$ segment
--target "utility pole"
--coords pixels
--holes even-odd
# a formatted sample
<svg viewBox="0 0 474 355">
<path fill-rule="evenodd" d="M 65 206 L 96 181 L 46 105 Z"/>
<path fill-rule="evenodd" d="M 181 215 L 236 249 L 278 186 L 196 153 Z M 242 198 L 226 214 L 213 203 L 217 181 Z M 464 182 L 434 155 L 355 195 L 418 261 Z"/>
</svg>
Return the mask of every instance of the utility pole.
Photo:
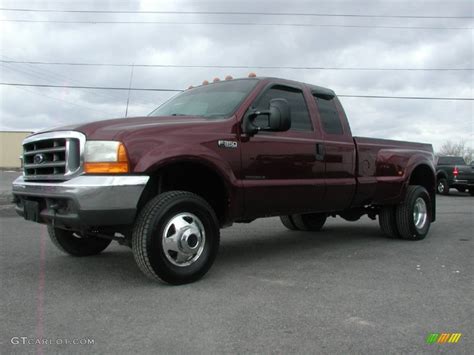
<svg viewBox="0 0 474 355">
<path fill-rule="evenodd" d="M 126 105 L 125 118 L 128 117 L 128 109 L 130 97 L 132 81 L 133 79 L 134 68 L 134 64 L 132 64 L 130 76 L 129 85 L 127 101 Z"/>
</svg>

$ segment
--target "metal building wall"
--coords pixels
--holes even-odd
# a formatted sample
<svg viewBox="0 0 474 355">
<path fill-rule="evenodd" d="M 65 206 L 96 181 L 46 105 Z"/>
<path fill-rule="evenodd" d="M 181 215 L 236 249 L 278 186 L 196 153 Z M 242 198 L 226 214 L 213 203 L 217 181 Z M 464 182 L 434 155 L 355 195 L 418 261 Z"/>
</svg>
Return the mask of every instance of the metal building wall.
<svg viewBox="0 0 474 355">
<path fill-rule="evenodd" d="M 31 134 L 31 132 L 0 131 L 0 168 L 20 168 L 20 160 L 19 158 L 22 152 L 22 142 L 24 138 Z"/>
</svg>

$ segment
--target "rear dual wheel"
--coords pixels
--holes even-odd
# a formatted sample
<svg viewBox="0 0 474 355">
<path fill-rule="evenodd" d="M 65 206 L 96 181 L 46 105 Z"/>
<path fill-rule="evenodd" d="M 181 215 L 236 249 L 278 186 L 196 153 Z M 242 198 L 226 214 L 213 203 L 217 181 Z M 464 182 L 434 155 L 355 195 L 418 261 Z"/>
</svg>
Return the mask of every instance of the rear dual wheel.
<svg viewBox="0 0 474 355">
<path fill-rule="evenodd" d="M 424 187 L 410 185 L 407 189 L 406 197 L 404 202 L 397 206 L 387 206 L 383 207 L 379 214 L 379 223 L 382 231 L 387 235 L 393 238 L 400 238 L 410 240 L 420 240 L 425 238 L 429 230 L 432 216 L 431 203 L 431 199 L 428 192 Z"/>
<path fill-rule="evenodd" d="M 309 214 L 297 214 L 284 216 L 280 216 L 280 219 L 284 226 L 291 230 L 312 231 L 320 231 L 325 223 L 328 215 L 321 213 L 313 213 Z"/>
<path fill-rule="evenodd" d="M 396 206 L 386 206 L 381 209 L 378 217 L 379 221 L 379 225 L 381 229 L 384 234 L 391 238 L 399 238 L 400 234 L 398 230 L 396 219 Z"/>
</svg>

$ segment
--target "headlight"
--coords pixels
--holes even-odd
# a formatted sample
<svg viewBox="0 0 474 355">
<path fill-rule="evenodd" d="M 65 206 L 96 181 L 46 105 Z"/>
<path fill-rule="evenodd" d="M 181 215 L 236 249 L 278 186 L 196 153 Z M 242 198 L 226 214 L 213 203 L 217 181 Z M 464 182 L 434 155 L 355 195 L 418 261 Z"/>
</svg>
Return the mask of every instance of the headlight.
<svg viewBox="0 0 474 355">
<path fill-rule="evenodd" d="M 98 174 L 109 173 L 129 173 L 129 162 L 125 146 L 121 142 L 115 141 L 87 141 L 85 145 L 84 160 L 84 171 L 87 173 L 94 173 Z"/>
</svg>

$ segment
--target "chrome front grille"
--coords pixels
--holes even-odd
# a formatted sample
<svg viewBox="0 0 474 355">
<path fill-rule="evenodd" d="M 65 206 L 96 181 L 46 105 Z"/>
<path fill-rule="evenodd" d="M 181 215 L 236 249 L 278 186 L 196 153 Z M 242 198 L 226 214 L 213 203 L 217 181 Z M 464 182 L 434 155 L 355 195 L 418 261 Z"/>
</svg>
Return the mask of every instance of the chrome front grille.
<svg viewBox="0 0 474 355">
<path fill-rule="evenodd" d="M 39 134 L 26 138 L 23 143 L 23 166 L 24 176 L 26 180 L 65 180 L 76 174 L 81 172 L 82 166 L 82 157 L 85 140 L 85 136 L 78 132 L 69 131 L 65 132 L 54 132 Z"/>
</svg>

